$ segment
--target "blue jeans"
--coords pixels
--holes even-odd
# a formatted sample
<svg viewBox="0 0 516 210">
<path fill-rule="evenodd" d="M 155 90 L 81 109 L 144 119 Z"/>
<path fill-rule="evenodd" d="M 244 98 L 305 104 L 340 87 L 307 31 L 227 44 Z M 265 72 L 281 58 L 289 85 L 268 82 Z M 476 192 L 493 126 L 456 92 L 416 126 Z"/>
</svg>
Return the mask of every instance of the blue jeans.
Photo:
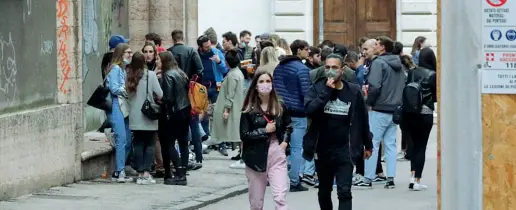
<svg viewBox="0 0 516 210">
<path fill-rule="evenodd" d="M 303 118 L 291 117 L 292 121 L 293 131 L 291 135 L 290 145 L 291 147 L 291 153 L 289 157 L 289 160 L 291 164 L 291 167 L 289 172 L 289 176 L 291 185 L 295 186 L 299 184 L 300 180 L 299 179 L 299 174 L 302 164 L 304 164 L 304 160 L 302 156 L 303 151 L 302 147 L 303 143 L 303 138 L 306 132 L 307 124 L 307 118 Z"/>
<path fill-rule="evenodd" d="M 217 98 L 219 93 L 217 90 L 216 86 L 214 87 L 209 87 L 208 90 L 208 98 L 211 104 L 216 103 Z M 210 136 L 210 117 L 204 117 L 204 118 L 201 122 L 201 124 L 205 133 L 206 133 L 206 136 Z M 221 143 L 220 145 L 219 143 L 220 148 L 226 148 L 225 143 Z"/>
<path fill-rule="evenodd" d="M 384 148 L 387 174 L 386 172 L 387 177 L 396 177 L 396 151 L 397 153 L 396 136 L 397 126 L 393 123 L 392 118 L 393 114 L 379 112 L 375 111 L 369 111 L 369 119 L 370 129 L 373 134 L 373 150 L 372 155 L 369 159 L 365 160 L 365 177 L 371 180 L 375 178 L 376 174 L 377 162 L 379 154 L 379 147 L 382 140 Z"/>
<path fill-rule="evenodd" d="M 314 160 L 308 161 L 305 160 L 304 164 L 301 165 L 300 173 L 302 173 L 302 175 L 312 175 L 312 177 L 315 173 L 315 164 Z"/>
<path fill-rule="evenodd" d="M 196 160 L 198 163 L 202 163 L 203 159 L 202 147 L 201 142 L 201 132 L 199 128 L 199 116 L 197 115 L 193 117 L 192 118 L 189 125 L 190 130 L 188 139 L 192 142 L 191 143 L 194 147 L 194 152 L 196 156 Z"/>
<path fill-rule="evenodd" d="M 115 166 L 114 171 L 117 172 L 123 171 L 125 168 L 126 160 L 131 151 L 132 147 L 132 140 L 131 142 L 132 136 L 131 131 L 129 128 L 129 119 L 124 117 L 119 105 L 118 98 L 114 95 L 112 102 L 112 111 L 107 115 L 110 119 L 112 128 L 113 128 L 115 141 Z"/>
</svg>

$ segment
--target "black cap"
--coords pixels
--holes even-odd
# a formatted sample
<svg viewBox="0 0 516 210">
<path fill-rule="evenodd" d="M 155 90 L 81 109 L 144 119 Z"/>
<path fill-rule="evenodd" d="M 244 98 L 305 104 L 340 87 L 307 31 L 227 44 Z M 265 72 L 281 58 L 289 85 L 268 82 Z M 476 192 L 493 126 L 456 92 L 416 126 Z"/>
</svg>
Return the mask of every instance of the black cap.
<svg viewBox="0 0 516 210">
<path fill-rule="evenodd" d="M 336 44 L 334 48 L 333 53 L 338 54 L 344 58 L 347 54 L 348 50 L 347 49 L 344 45 L 340 44 Z"/>
</svg>

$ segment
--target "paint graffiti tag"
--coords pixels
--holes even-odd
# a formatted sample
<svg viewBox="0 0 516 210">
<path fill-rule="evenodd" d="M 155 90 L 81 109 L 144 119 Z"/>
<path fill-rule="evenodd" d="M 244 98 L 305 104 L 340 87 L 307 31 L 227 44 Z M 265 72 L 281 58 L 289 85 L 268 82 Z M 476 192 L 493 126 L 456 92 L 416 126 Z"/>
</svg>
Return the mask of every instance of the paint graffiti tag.
<svg viewBox="0 0 516 210">
<path fill-rule="evenodd" d="M 66 94 L 70 91 L 65 88 L 65 84 L 66 85 L 69 79 L 69 75 L 71 71 L 71 66 L 70 61 L 68 57 L 68 49 L 67 45 L 68 37 L 68 33 L 69 27 L 67 22 L 68 16 L 69 4 L 67 0 L 57 0 L 57 18 L 61 24 L 61 28 L 58 34 L 58 40 L 59 44 L 58 51 L 58 64 L 59 62 L 61 72 L 63 77 L 61 82 L 60 80 L 59 91 Z"/>
<path fill-rule="evenodd" d="M 0 94 L 0 98 L 5 98 L 5 103 L 10 104 L 15 100 L 17 88 L 16 79 L 17 72 L 16 55 L 16 49 L 14 45 L 12 39 L 10 32 L 7 37 L 3 37 L 0 33 Z"/>
</svg>

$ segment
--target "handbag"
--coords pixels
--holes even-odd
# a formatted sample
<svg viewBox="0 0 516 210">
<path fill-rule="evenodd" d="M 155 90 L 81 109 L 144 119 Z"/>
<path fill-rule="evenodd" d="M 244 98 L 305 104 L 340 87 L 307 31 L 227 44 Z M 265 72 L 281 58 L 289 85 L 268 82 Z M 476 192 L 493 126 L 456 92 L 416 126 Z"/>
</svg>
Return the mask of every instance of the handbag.
<svg viewBox="0 0 516 210">
<path fill-rule="evenodd" d="M 110 112 L 112 108 L 112 101 L 111 97 L 109 97 L 110 90 L 109 89 L 105 84 L 106 83 L 107 75 L 102 84 L 99 85 L 92 94 L 87 102 L 88 105 L 98 109 Z"/>
<path fill-rule="evenodd" d="M 161 113 L 161 110 L 159 106 L 155 103 L 150 101 L 149 98 L 149 74 L 147 71 L 147 82 L 146 99 L 143 104 L 141 111 L 145 116 L 151 120 L 157 120 L 159 117 Z"/>
</svg>

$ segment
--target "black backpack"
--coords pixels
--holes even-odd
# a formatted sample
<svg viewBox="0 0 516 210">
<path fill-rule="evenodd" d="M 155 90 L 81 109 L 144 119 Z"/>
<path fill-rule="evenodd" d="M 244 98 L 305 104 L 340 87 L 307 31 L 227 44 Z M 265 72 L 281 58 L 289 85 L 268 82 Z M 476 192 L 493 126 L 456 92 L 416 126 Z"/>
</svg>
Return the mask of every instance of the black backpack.
<svg viewBox="0 0 516 210">
<path fill-rule="evenodd" d="M 409 113 L 420 113 L 421 110 L 423 105 L 423 101 L 422 88 L 421 83 L 419 82 L 414 81 L 414 72 L 409 72 L 411 75 L 411 81 L 407 84 L 403 90 L 402 102 L 403 104 L 403 111 Z"/>
</svg>

